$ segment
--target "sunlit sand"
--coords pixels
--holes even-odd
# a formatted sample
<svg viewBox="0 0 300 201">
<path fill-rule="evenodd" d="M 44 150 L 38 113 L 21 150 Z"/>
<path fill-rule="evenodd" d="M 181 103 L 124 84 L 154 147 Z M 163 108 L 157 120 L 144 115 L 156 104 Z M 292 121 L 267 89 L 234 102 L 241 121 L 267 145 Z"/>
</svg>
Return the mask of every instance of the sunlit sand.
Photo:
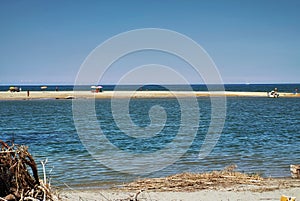
<svg viewBox="0 0 300 201">
<path fill-rule="evenodd" d="M 89 98 L 94 98 L 99 99 L 104 98 L 165 98 L 196 97 L 220 96 L 237 97 L 267 97 L 267 92 L 239 92 L 229 91 L 221 92 L 217 91 L 213 92 L 201 91 L 197 92 L 193 91 L 106 91 L 97 93 L 89 91 L 57 91 L 59 92 L 53 91 L 29 91 L 29 96 L 25 90 L 21 92 L 0 92 L 0 100 L 6 100 L 41 99 L 58 99 Z M 294 98 L 295 97 L 300 97 L 300 94 L 288 93 L 278 93 L 280 94 L 279 98 L 284 97 Z"/>
</svg>

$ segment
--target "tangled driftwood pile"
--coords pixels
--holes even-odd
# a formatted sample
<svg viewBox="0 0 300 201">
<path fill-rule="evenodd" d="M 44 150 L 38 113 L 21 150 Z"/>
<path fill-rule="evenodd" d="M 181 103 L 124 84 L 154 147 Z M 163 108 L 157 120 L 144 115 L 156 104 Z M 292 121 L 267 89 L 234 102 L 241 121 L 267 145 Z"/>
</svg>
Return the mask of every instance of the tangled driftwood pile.
<svg viewBox="0 0 300 201">
<path fill-rule="evenodd" d="M 9 201 L 22 201 L 29 200 L 34 201 L 45 200 L 53 200 L 51 195 L 49 183 L 48 185 L 45 178 L 42 182 L 42 180 L 39 180 L 37 166 L 32 156 L 28 151 L 28 147 L 24 146 L 20 146 L 14 145 L 9 146 L 8 144 L 0 140 L 0 147 L 1 145 L 0 154 L 0 200 Z"/>
</svg>

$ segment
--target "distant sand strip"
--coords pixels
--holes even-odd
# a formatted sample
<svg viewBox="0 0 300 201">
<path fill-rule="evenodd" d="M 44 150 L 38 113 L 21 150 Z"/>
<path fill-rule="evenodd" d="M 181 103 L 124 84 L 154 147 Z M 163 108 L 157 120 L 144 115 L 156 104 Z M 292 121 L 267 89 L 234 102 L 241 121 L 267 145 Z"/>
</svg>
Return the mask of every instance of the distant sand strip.
<svg viewBox="0 0 300 201">
<path fill-rule="evenodd" d="M 218 91 L 214 92 L 201 91 L 197 92 L 193 91 L 107 91 L 96 93 L 89 91 L 57 91 L 59 92 L 53 91 L 30 91 L 28 96 L 26 90 L 21 92 L 0 92 L 0 100 L 16 100 L 39 99 L 70 99 L 74 98 L 81 99 L 92 98 L 101 99 L 101 98 L 105 99 L 114 97 L 115 98 L 173 98 L 178 97 L 182 98 L 187 97 L 195 97 L 193 96 L 200 97 L 218 96 L 239 97 L 267 97 L 267 92 L 235 92 L 231 91 L 219 92 Z M 279 98 L 283 97 L 294 98 L 300 98 L 300 94 L 286 93 L 278 93 L 280 94 Z"/>
</svg>

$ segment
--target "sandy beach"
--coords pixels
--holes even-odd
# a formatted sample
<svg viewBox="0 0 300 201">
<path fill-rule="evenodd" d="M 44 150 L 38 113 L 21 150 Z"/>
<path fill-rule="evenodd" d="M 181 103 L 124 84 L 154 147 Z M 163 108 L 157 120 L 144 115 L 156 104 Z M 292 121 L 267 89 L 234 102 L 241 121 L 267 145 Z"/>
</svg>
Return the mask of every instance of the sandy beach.
<svg viewBox="0 0 300 201">
<path fill-rule="evenodd" d="M 200 201 L 204 200 L 225 201 L 278 201 L 283 196 L 298 198 L 300 198 L 300 180 L 286 178 L 284 179 L 270 179 L 262 184 L 261 181 L 253 179 L 251 184 L 245 184 L 243 181 L 239 182 L 235 181 L 235 183 L 226 187 L 217 181 L 212 180 L 209 188 L 203 184 L 202 189 L 194 188 L 191 186 L 183 186 L 180 188 L 170 186 L 170 188 L 160 189 L 153 189 L 151 190 L 141 184 L 138 189 L 132 189 L 127 187 L 123 189 L 105 189 L 97 188 L 73 189 L 69 187 L 57 191 L 58 198 L 65 201 L 82 200 L 95 200 L 100 201 L 125 200 L 130 201 L 128 200 L 174 201 Z M 153 181 L 148 180 L 149 184 Z M 154 182 L 154 186 L 158 184 Z M 225 183 L 227 179 L 224 178 Z"/>
<path fill-rule="evenodd" d="M 284 195 L 298 198 L 299 200 L 300 194 L 300 188 L 290 188 L 288 189 L 282 189 L 271 191 L 259 192 L 243 191 L 217 190 L 204 190 L 193 192 L 151 192 L 145 191 L 140 193 L 137 200 L 160 201 L 204 201 L 208 200 L 219 201 L 279 201 L 282 195 Z M 124 192 L 126 191 L 103 190 L 68 190 L 60 193 L 60 198 L 65 201 L 84 200 L 82 201 L 92 200 L 96 201 L 100 201 L 127 200 L 125 201 L 133 200 L 138 192 L 139 191 L 132 191 Z"/>
<path fill-rule="evenodd" d="M 233 91 L 217 92 L 213 92 L 201 91 L 197 92 L 193 91 L 194 92 L 188 91 L 171 91 L 173 92 L 167 91 L 106 91 L 97 93 L 89 91 L 29 91 L 29 97 L 26 91 L 18 92 L 14 92 L 2 91 L 0 94 L 0 100 L 16 100 L 39 99 L 66 99 L 79 98 L 77 99 L 90 98 L 102 99 L 109 98 L 159 98 L 192 97 L 196 96 L 197 97 L 219 96 L 238 97 L 267 97 L 267 92 L 237 92 Z M 300 94 L 286 93 L 278 93 L 280 94 L 279 98 L 283 97 L 288 98 L 299 98 Z"/>
<path fill-rule="evenodd" d="M 185 201 L 215 200 L 213 201 L 239 201 L 243 200 L 247 201 L 252 200 L 280 200 L 281 196 L 293 197 L 300 198 L 300 179 L 284 178 L 264 178 L 254 174 L 246 174 L 225 169 L 222 171 L 216 171 L 205 173 L 183 173 L 161 178 L 146 178 L 116 186 L 110 189 L 92 188 L 73 188 L 66 186 L 69 188 L 60 189 L 57 193 L 60 199 L 67 201 L 70 200 L 150 200 L 175 201 L 180 200 Z"/>
</svg>

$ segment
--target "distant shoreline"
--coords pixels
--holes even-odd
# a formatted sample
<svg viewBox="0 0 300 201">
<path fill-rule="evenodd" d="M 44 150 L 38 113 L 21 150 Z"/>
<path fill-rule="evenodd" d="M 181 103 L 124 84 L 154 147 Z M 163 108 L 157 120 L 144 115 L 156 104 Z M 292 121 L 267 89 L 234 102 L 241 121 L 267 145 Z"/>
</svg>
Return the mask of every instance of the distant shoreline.
<svg viewBox="0 0 300 201">
<path fill-rule="evenodd" d="M 210 85 L 201 84 L 181 85 L 183 84 L 174 85 L 176 84 L 162 85 L 149 84 L 143 85 L 102 85 L 104 92 L 113 91 L 173 91 L 193 91 L 197 92 L 218 91 L 227 91 L 232 92 L 230 91 L 239 92 L 267 92 L 273 90 L 277 88 L 280 93 L 294 93 L 296 89 L 300 89 L 300 83 L 296 84 L 228 84 L 220 85 L 208 84 Z M 4 92 L 8 91 L 10 87 L 16 87 L 24 91 L 35 91 L 39 92 L 44 91 L 50 92 L 59 91 L 91 91 L 95 87 L 99 85 L 90 86 L 92 85 L 75 85 L 77 86 L 71 85 L 0 85 L 0 92 Z M 46 87 L 42 91 L 41 87 Z"/>
<path fill-rule="evenodd" d="M 89 91 L 29 91 L 29 97 L 26 91 L 16 92 L 2 91 L 0 94 L 0 100 L 17 100 L 40 99 L 99 99 L 122 98 L 177 98 L 200 97 L 220 96 L 221 97 L 225 96 L 228 97 L 267 97 L 267 92 L 245 92 L 227 91 L 223 92 L 217 91 L 212 92 L 204 91 L 106 91 L 97 93 Z M 279 98 L 300 98 L 300 94 L 288 93 L 281 92 Z"/>
</svg>

